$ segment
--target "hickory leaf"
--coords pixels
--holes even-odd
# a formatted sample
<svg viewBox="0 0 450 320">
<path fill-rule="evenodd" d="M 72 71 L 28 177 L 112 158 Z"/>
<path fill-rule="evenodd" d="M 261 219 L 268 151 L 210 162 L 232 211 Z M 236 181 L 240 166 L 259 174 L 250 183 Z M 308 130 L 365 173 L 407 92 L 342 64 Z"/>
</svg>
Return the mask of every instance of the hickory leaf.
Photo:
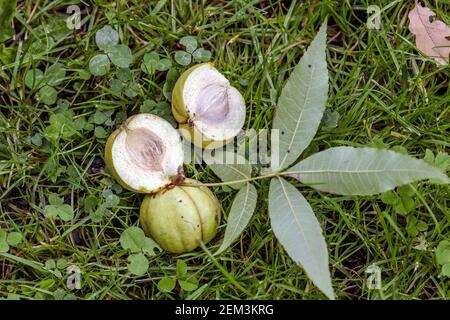
<svg viewBox="0 0 450 320">
<path fill-rule="evenodd" d="M 215 254 L 219 254 L 229 247 L 232 242 L 237 239 L 247 225 L 251 218 L 255 209 L 257 201 L 257 192 L 255 187 L 251 184 L 247 183 L 237 194 L 233 202 L 228 218 L 223 243 Z"/>
<path fill-rule="evenodd" d="M 410 22 L 409 25 L 409 29 L 416 37 L 416 46 L 424 53 L 428 56 L 434 58 L 438 65 L 445 65 L 449 63 L 450 45 L 450 40 L 446 39 L 450 36 L 450 27 L 440 20 L 430 20 L 430 18 L 436 16 L 436 14 L 426 7 L 424 7 L 416 0 L 415 7 L 409 12 L 408 17 Z"/>
<path fill-rule="evenodd" d="M 314 136 L 320 124 L 326 105 L 328 90 L 328 75 L 326 59 L 326 38 L 327 22 L 325 21 L 322 25 L 318 33 L 313 41 L 300 61 L 294 69 L 282 91 L 277 105 L 273 122 L 273 129 L 279 131 L 279 142 L 278 151 L 277 153 L 272 145 L 272 157 L 278 153 L 279 161 L 272 161 L 271 170 L 277 172 L 287 167 L 293 163 L 310 143 Z"/>
<path fill-rule="evenodd" d="M 428 164 L 424 161 L 389 150 L 372 148 L 335 147 L 315 154 L 301 161 L 287 170 L 286 174 L 295 178 L 317 190 L 344 195 L 371 195 L 391 190 L 398 186 L 425 179 L 437 179 L 443 183 L 448 183 L 448 177 L 437 168 Z"/>
<path fill-rule="evenodd" d="M 331 282 L 331 278 L 328 263 L 328 255 L 326 243 L 319 223 L 313 212 L 311 207 L 307 201 L 295 187 L 282 178 L 277 177 L 271 180 L 269 191 L 269 214 L 273 231 L 291 258 L 296 262 L 300 264 L 313 282 L 328 298 L 334 299 L 334 293 Z"/>
</svg>

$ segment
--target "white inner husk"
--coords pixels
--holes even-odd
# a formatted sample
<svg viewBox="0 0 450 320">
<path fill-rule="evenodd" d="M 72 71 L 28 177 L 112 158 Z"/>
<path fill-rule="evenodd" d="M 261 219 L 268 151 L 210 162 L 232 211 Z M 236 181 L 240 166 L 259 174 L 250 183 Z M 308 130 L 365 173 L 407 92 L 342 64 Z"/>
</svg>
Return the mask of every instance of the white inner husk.
<svg viewBox="0 0 450 320">
<path fill-rule="evenodd" d="M 134 189 L 144 189 L 148 191 L 156 190 L 170 183 L 170 177 L 177 174 L 179 166 L 182 166 L 183 160 L 183 151 L 179 133 L 166 121 L 156 116 L 149 114 L 139 114 L 131 119 L 127 124 L 127 130 L 123 129 L 117 136 L 112 146 L 112 159 L 116 170 L 118 174 L 125 183 Z M 149 136 L 155 136 L 160 141 L 164 143 L 164 147 L 155 148 L 154 141 L 142 141 L 137 145 L 129 145 L 130 139 L 127 140 L 127 135 L 134 129 L 138 129 L 144 132 L 143 128 L 150 132 Z M 147 159 L 161 159 L 160 164 L 150 164 L 145 161 Z M 139 148 L 139 150 L 131 150 L 132 147 Z M 156 152 L 156 154 L 152 156 L 151 152 Z"/>
<path fill-rule="evenodd" d="M 185 82 L 183 94 L 183 98 L 189 118 L 197 129 L 205 137 L 212 140 L 227 140 L 237 135 L 243 126 L 245 119 L 245 103 L 243 98 L 239 91 L 230 85 L 229 81 L 210 64 L 206 64 L 192 71 Z"/>
</svg>

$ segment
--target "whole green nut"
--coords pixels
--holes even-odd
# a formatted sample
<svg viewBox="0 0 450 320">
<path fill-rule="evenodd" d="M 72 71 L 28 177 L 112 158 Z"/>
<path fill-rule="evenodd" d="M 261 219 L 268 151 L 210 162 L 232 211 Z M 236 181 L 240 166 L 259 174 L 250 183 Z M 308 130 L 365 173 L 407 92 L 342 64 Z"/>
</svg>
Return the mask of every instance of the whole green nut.
<svg viewBox="0 0 450 320">
<path fill-rule="evenodd" d="M 150 194 L 145 197 L 140 209 L 140 222 L 142 227 L 146 234 L 152 238 L 165 250 L 172 253 L 180 253 L 192 251 L 199 246 L 200 242 L 206 243 L 213 239 L 216 233 L 220 220 L 221 205 L 219 201 L 213 193 L 205 186 L 200 186 L 196 180 L 186 179 L 182 185 L 161 191 L 155 194 Z"/>
</svg>

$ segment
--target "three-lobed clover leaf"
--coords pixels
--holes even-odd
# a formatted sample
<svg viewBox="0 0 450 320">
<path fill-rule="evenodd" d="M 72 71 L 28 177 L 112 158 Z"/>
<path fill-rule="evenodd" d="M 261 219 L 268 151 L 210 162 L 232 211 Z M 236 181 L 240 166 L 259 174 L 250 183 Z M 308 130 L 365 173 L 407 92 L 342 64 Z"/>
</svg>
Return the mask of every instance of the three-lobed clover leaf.
<svg viewBox="0 0 450 320">
<path fill-rule="evenodd" d="M 181 289 L 185 291 L 193 291 L 198 288 L 198 280 L 193 276 L 188 275 L 187 265 L 185 261 L 181 260 L 177 260 L 176 267 L 176 277 L 167 277 L 169 276 L 164 277 L 158 282 L 157 286 L 160 291 L 165 292 L 171 292 L 175 287 L 177 281 Z"/>
<path fill-rule="evenodd" d="M 211 60 L 211 52 L 202 48 L 198 48 L 198 43 L 196 38 L 192 36 L 186 36 L 181 38 L 179 43 L 185 47 L 185 51 L 181 50 L 175 52 L 174 58 L 177 63 L 183 66 L 187 66 L 194 60 L 198 62 L 205 62 Z"/>
<path fill-rule="evenodd" d="M 144 254 L 151 256 L 155 255 L 154 249 L 160 249 L 158 245 L 151 239 L 145 236 L 144 231 L 138 227 L 128 227 L 122 234 L 120 238 L 120 243 L 123 249 L 129 250 L 132 254 L 128 258 L 128 270 L 133 274 L 137 276 L 141 276 L 145 273 L 148 268 L 148 261 Z"/>
<path fill-rule="evenodd" d="M 58 278 L 62 278 L 62 271 L 66 268 L 67 264 L 67 260 L 63 259 L 65 258 L 61 258 L 56 260 L 52 259 L 47 260 L 44 265 L 44 269 L 49 271 L 53 274 Z"/>
<path fill-rule="evenodd" d="M 406 229 L 409 234 L 414 237 L 418 236 L 420 232 L 424 232 L 428 229 L 428 225 L 423 221 L 418 219 L 414 216 L 408 216 L 407 218 L 407 222 Z"/>
<path fill-rule="evenodd" d="M 107 25 L 96 32 L 95 39 L 97 45 L 104 53 L 102 54 L 98 54 L 92 57 L 89 62 L 89 69 L 91 73 L 96 76 L 102 76 L 108 73 L 110 69 L 111 63 L 115 65 L 119 68 L 128 68 L 132 62 L 133 58 L 132 53 L 129 47 L 119 43 L 119 34 L 111 26 Z"/>
<path fill-rule="evenodd" d="M 45 73 L 39 69 L 32 69 L 28 70 L 25 74 L 24 80 L 25 86 L 31 89 L 39 89 L 39 98 L 44 104 L 51 105 L 55 103 L 57 99 L 57 92 L 55 86 L 59 85 L 64 79 L 66 74 L 66 71 L 63 64 L 59 62 L 57 62 L 45 69 Z"/>
<path fill-rule="evenodd" d="M 46 127 L 44 131 L 46 138 L 52 141 L 56 142 L 59 138 L 68 139 L 79 132 L 84 128 L 84 118 L 79 118 L 74 121 L 75 115 L 72 110 L 59 109 L 55 113 L 51 113 L 49 120 L 50 125 Z"/>
<path fill-rule="evenodd" d="M 44 211 L 44 216 L 51 219 L 54 219 L 58 217 L 62 220 L 65 221 L 70 221 L 73 219 L 74 215 L 73 209 L 71 205 L 65 204 L 63 199 L 59 197 L 54 194 L 50 194 L 48 198 L 48 200 L 50 204 L 45 206 Z"/>
<path fill-rule="evenodd" d="M 406 214 L 410 212 L 415 209 L 416 205 L 415 201 L 413 197 L 415 193 L 413 188 L 409 185 L 405 185 L 397 188 L 396 192 L 392 191 L 388 191 L 381 194 L 380 199 L 386 204 L 392 205 L 396 212 L 402 214 Z"/>
</svg>

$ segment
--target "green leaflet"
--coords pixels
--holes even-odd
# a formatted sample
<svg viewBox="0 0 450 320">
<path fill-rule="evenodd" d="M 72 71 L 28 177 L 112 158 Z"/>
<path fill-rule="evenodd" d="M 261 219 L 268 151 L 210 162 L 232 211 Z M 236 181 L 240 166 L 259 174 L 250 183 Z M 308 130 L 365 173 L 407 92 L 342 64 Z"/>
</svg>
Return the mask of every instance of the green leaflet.
<svg viewBox="0 0 450 320">
<path fill-rule="evenodd" d="M 326 38 L 327 22 L 325 21 L 322 25 L 318 33 L 300 61 L 296 66 L 290 76 L 280 95 L 274 118 L 272 129 L 278 130 L 279 136 L 278 152 L 274 148 L 272 144 L 272 157 L 277 154 L 280 161 L 273 161 L 271 167 L 273 172 L 279 171 L 291 165 L 311 142 L 320 124 L 325 109 L 328 93 L 328 75 L 325 50 L 326 50 Z"/>
<path fill-rule="evenodd" d="M 330 299 L 334 299 L 334 293 L 332 288 L 331 279 L 328 263 L 328 253 L 326 243 L 319 223 L 313 212 L 311 207 L 307 201 L 295 187 L 282 178 L 273 178 L 270 183 L 269 196 L 269 214 L 273 231 L 291 258 L 302 266 L 309 277 L 318 288 Z"/>
<path fill-rule="evenodd" d="M 437 168 L 428 164 L 424 161 L 389 150 L 370 148 L 336 147 L 315 154 L 300 162 L 287 170 L 286 174 L 295 178 L 306 184 L 310 184 L 314 189 L 344 195 L 372 195 L 391 190 L 398 186 L 425 179 L 437 179 L 444 184 L 449 182 L 449 178 Z"/>
<path fill-rule="evenodd" d="M 233 202 L 228 218 L 223 243 L 215 254 L 219 254 L 229 247 L 232 242 L 237 239 L 247 225 L 251 218 L 255 209 L 257 201 L 257 192 L 255 187 L 251 183 L 247 183 L 237 194 Z"/>
</svg>

